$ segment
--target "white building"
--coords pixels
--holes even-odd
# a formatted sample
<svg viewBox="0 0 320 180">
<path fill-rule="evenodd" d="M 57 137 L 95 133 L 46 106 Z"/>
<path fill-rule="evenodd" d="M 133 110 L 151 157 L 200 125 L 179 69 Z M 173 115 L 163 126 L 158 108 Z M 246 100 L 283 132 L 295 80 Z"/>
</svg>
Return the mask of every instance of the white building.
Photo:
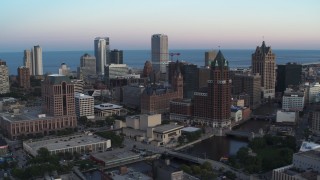
<svg viewBox="0 0 320 180">
<path fill-rule="evenodd" d="M 109 148 L 111 147 L 111 140 L 107 140 L 102 137 L 82 134 L 80 135 L 75 135 L 63 137 L 49 139 L 47 140 L 31 140 L 25 141 L 23 142 L 23 146 L 24 150 L 33 156 L 36 156 L 39 149 L 43 147 L 48 149 L 51 154 L 55 154 L 68 152 L 72 153 L 76 152 L 82 154 L 92 152 L 98 152 L 105 151 Z"/>
<path fill-rule="evenodd" d="M 68 64 L 62 63 L 59 69 L 59 75 L 69 76 L 70 70 L 70 68 L 66 65 Z"/>
<path fill-rule="evenodd" d="M 10 91 L 9 77 L 9 73 L 8 66 L 7 66 L 5 61 L 2 61 L 0 58 L 0 94 L 2 94 L 9 93 Z"/>
<path fill-rule="evenodd" d="M 77 93 L 83 93 L 84 85 L 84 81 L 76 79 L 72 79 L 71 81 L 73 85 L 74 83 L 74 92 Z"/>
<path fill-rule="evenodd" d="M 318 93 L 319 95 L 320 91 L 320 85 L 317 81 L 317 83 L 311 84 L 309 85 L 308 90 L 309 94 L 308 92 L 309 96 L 309 103 L 315 103 L 316 101 L 316 97 Z"/>
<path fill-rule="evenodd" d="M 153 69 L 154 70 L 157 72 L 161 71 L 160 72 L 161 74 L 166 73 L 166 67 L 169 59 L 168 43 L 168 36 L 163 34 L 153 34 L 151 38 L 151 57 Z"/>
<path fill-rule="evenodd" d="M 76 114 L 78 118 L 81 117 L 85 116 L 89 119 L 93 119 L 94 117 L 94 98 L 91 96 L 86 95 L 79 93 L 75 93 L 75 102 Z"/>
<path fill-rule="evenodd" d="M 277 112 L 276 121 L 276 122 L 281 123 L 296 123 L 296 122 L 298 118 L 298 113 L 296 112 L 291 112 L 278 110 Z"/>
<path fill-rule="evenodd" d="M 302 170 L 305 170 L 312 169 L 317 172 L 320 173 L 320 148 L 317 148 L 315 149 L 303 152 L 300 152 L 293 154 L 293 166 Z"/>
<path fill-rule="evenodd" d="M 42 49 L 39 45 L 32 47 L 32 71 L 33 71 L 32 75 L 43 75 L 43 70 L 42 53 Z"/>
<path fill-rule="evenodd" d="M 109 37 L 96 37 L 94 41 L 94 48 L 96 60 L 96 73 L 100 75 L 103 75 L 104 73 L 104 69 L 105 65 L 110 63 L 109 53 L 110 53 Z"/>
<path fill-rule="evenodd" d="M 304 96 L 304 92 L 302 91 L 293 91 L 292 89 L 288 89 L 288 87 L 284 93 L 282 100 L 282 109 L 288 111 L 303 111 L 304 105 L 305 100 L 304 102 L 305 97 Z"/>
<path fill-rule="evenodd" d="M 117 115 L 121 115 L 121 112 L 124 111 L 123 107 L 119 105 L 108 103 L 103 103 L 105 104 L 95 105 L 94 108 L 94 112 L 95 116 L 100 117 L 105 117 L 112 116 L 113 114 Z"/>
<path fill-rule="evenodd" d="M 231 108 L 231 119 L 235 122 L 241 121 L 242 119 L 242 109 L 234 106 L 232 107 Z"/>
</svg>

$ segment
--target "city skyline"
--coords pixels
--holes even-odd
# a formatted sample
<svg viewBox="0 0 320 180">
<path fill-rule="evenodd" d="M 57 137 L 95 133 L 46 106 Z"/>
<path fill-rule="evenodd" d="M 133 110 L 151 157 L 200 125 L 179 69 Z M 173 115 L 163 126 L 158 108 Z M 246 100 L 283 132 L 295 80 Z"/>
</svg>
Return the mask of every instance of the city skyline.
<svg viewBox="0 0 320 180">
<path fill-rule="evenodd" d="M 314 0 L 307 3 L 298 1 L 277 1 L 273 0 L 263 3 L 248 0 L 227 2 L 221 1 L 202 1 L 202 3 L 191 1 L 172 1 L 166 0 L 159 3 L 145 0 L 137 2 L 133 1 L 115 1 L 111 2 L 103 1 L 93 3 L 88 1 L 50 1 L 46 2 L 36 1 L 13 1 L 5 0 L 0 2 L 2 29 L 0 47 L 0 52 L 13 52 L 22 51 L 27 47 L 39 43 L 46 51 L 65 50 L 84 50 L 93 49 L 92 39 L 99 36 L 108 36 L 112 44 L 111 49 L 122 49 L 126 50 L 137 49 L 150 49 L 150 35 L 159 33 L 168 35 L 170 39 L 169 49 L 216 49 L 219 45 L 223 49 L 250 49 L 264 40 L 275 49 L 320 49 L 320 25 L 318 21 L 319 14 L 317 8 L 320 2 Z"/>
</svg>

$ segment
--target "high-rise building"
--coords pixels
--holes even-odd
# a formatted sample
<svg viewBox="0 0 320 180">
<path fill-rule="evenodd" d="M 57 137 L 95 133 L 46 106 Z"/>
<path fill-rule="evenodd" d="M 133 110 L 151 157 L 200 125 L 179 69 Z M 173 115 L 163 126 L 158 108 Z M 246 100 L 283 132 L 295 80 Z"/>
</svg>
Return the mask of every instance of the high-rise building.
<svg viewBox="0 0 320 180">
<path fill-rule="evenodd" d="M 151 57 L 153 68 L 156 72 L 160 72 L 161 74 L 165 74 L 166 72 L 166 66 L 168 62 L 168 36 L 163 34 L 153 34 L 151 40 L 151 53 L 152 53 Z"/>
<path fill-rule="evenodd" d="M 210 65 L 211 63 L 215 58 L 217 54 L 217 52 L 213 50 L 209 51 L 206 51 L 205 54 L 205 67 L 211 66 Z"/>
<path fill-rule="evenodd" d="M 95 77 L 97 73 L 96 72 L 96 59 L 95 57 L 90 55 L 86 53 L 84 55 L 80 57 L 80 67 L 78 67 L 78 79 L 80 79 L 82 80 L 88 84 L 90 84 L 90 77 Z"/>
<path fill-rule="evenodd" d="M 255 109 L 259 107 L 261 103 L 261 76 L 258 74 L 253 75 L 249 74 L 239 74 L 235 73 L 237 74 L 232 75 L 232 94 L 235 95 L 239 95 L 245 93 L 249 95 L 250 97 L 250 102 L 249 104 L 251 109 Z"/>
<path fill-rule="evenodd" d="M 264 99 L 265 98 L 274 98 L 275 96 L 275 85 L 276 75 L 275 70 L 276 64 L 275 59 L 275 55 L 272 51 L 271 47 L 270 46 L 268 47 L 266 46 L 264 40 L 260 48 L 258 45 L 255 51 L 252 55 L 252 73 L 254 74 L 259 73 L 261 76 L 261 85 Z"/>
<path fill-rule="evenodd" d="M 59 69 L 59 73 L 60 75 L 69 76 L 70 70 L 70 68 L 66 65 L 68 64 L 62 63 Z"/>
<path fill-rule="evenodd" d="M 5 61 L 2 61 L 0 58 L 0 94 L 2 94 L 9 93 L 10 91 L 9 77 L 9 73 L 8 68 Z"/>
<path fill-rule="evenodd" d="M 302 65 L 300 64 L 292 63 L 288 63 L 284 65 L 277 65 L 277 70 L 276 92 L 283 92 L 290 86 L 298 86 L 301 84 L 302 74 Z"/>
<path fill-rule="evenodd" d="M 52 116 L 67 116 L 74 117 L 75 115 L 75 99 L 74 86 L 69 78 L 69 77 L 61 75 L 55 74 L 46 77 L 44 81 L 42 83 L 42 99 L 43 113 L 48 114 Z"/>
<path fill-rule="evenodd" d="M 109 37 L 96 37 L 94 41 L 94 48 L 96 60 L 96 73 L 100 75 L 103 75 L 104 73 L 104 69 L 105 65 L 110 64 L 110 59 L 109 55 L 110 55 Z"/>
<path fill-rule="evenodd" d="M 33 70 L 32 74 L 35 75 L 43 75 L 43 70 L 42 53 L 42 48 L 38 45 L 36 46 L 34 46 L 32 50 L 32 72 Z"/>
<path fill-rule="evenodd" d="M 122 50 L 114 49 L 115 50 L 111 50 L 110 53 L 110 63 L 113 64 L 123 64 L 123 52 Z"/>
<path fill-rule="evenodd" d="M 183 82 L 184 98 L 193 98 L 193 95 L 196 90 L 198 90 L 199 78 L 198 70 L 197 65 L 191 64 L 192 63 L 182 62 L 177 61 L 175 62 L 170 62 L 168 65 L 168 77 L 169 84 L 171 84 L 173 80 L 174 74 L 177 68 L 179 68 L 182 74 L 183 78 Z"/>
<path fill-rule="evenodd" d="M 18 78 L 19 86 L 25 89 L 30 89 L 31 85 L 30 87 L 30 71 L 28 67 L 24 66 L 20 66 L 20 68 L 19 66 L 17 70 L 18 72 Z"/>
<path fill-rule="evenodd" d="M 79 93 L 75 93 L 75 102 L 76 114 L 78 118 L 85 116 L 88 118 L 90 118 L 94 117 L 94 97 L 86 95 Z"/>
<path fill-rule="evenodd" d="M 207 81 L 208 84 L 207 87 L 200 89 L 199 91 L 194 93 L 194 117 L 199 120 L 204 122 L 209 125 L 213 127 L 226 127 L 230 125 L 231 121 L 230 122 L 231 108 L 231 85 L 232 81 L 229 78 L 229 66 L 228 61 L 224 57 L 220 50 L 211 65 L 210 80 Z"/>
<path fill-rule="evenodd" d="M 29 72 L 31 76 L 33 71 L 32 66 L 32 54 L 30 50 L 24 50 L 24 54 L 23 63 L 25 67 L 29 68 Z"/>
</svg>

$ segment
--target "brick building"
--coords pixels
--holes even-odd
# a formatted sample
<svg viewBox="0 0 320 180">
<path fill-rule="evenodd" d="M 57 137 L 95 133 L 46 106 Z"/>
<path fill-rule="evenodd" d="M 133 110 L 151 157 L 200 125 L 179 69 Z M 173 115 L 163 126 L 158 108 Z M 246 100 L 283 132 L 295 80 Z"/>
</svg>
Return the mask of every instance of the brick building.
<svg viewBox="0 0 320 180">
<path fill-rule="evenodd" d="M 173 87 L 170 89 L 166 87 L 161 87 L 154 84 L 147 87 L 145 89 L 141 96 L 141 113 L 147 114 L 150 113 L 152 114 L 169 112 L 170 101 L 173 99 L 178 99 L 176 98 L 182 99 L 183 97 L 183 78 L 178 68 L 175 75 L 171 85 Z"/>
<path fill-rule="evenodd" d="M 183 121 L 192 119 L 193 113 L 193 105 L 191 99 L 174 99 L 170 101 L 170 120 L 176 120 Z"/>
<path fill-rule="evenodd" d="M 30 89 L 31 85 L 30 87 L 30 69 L 24 66 L 20 66 L 20 68 L 19 66 L 17 70 L 18 72 L 18 78 L 19 86 L 22 88 L 26 89 Z"/>
<path fill-rule="evenodd" d="M 228 61 L 224 57 L 220 50 L 216 57 L 212 63 L 211 62 L 210 80 L 207 81 L 207 87 L 202 88 L 197 92 L 194 93 L 194 116 L 197 120 L 205 123 L 213 127 L 224 127 L 229 126 L 231 122 L 230 119 L 231 109 L 230 111 L 231 103 L 231 85 L 232 81 L 229 78 L 229 66 Z"/>
</svg>

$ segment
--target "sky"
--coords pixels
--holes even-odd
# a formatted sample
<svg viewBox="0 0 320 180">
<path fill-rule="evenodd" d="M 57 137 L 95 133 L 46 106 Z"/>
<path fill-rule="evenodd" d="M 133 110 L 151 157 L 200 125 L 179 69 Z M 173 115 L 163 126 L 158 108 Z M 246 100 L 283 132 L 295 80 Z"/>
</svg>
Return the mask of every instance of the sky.
<svg viewBox="0 0 320 180">
<path fill-rule="evenodd" d="M 134 50 L 139 49 L 150 49 L 151 43 L 151 35 L 160 33 L 168 35 L 170 49 L 215 49 L 219 46 L 223 49 L 253 49 L 264 41 L 274 49 L 309 49 L 320 50 L 320 0 L 270 0 L 266 1 L 248 0 L 124 0 L 0 0 L 0 52 L 9 52 L 22 51 L 38 44 L 46 51 L 65 50 L 92 50 L 94 37 L 110 37 L 110 45 L 112 49 Z"/>
</svg>

